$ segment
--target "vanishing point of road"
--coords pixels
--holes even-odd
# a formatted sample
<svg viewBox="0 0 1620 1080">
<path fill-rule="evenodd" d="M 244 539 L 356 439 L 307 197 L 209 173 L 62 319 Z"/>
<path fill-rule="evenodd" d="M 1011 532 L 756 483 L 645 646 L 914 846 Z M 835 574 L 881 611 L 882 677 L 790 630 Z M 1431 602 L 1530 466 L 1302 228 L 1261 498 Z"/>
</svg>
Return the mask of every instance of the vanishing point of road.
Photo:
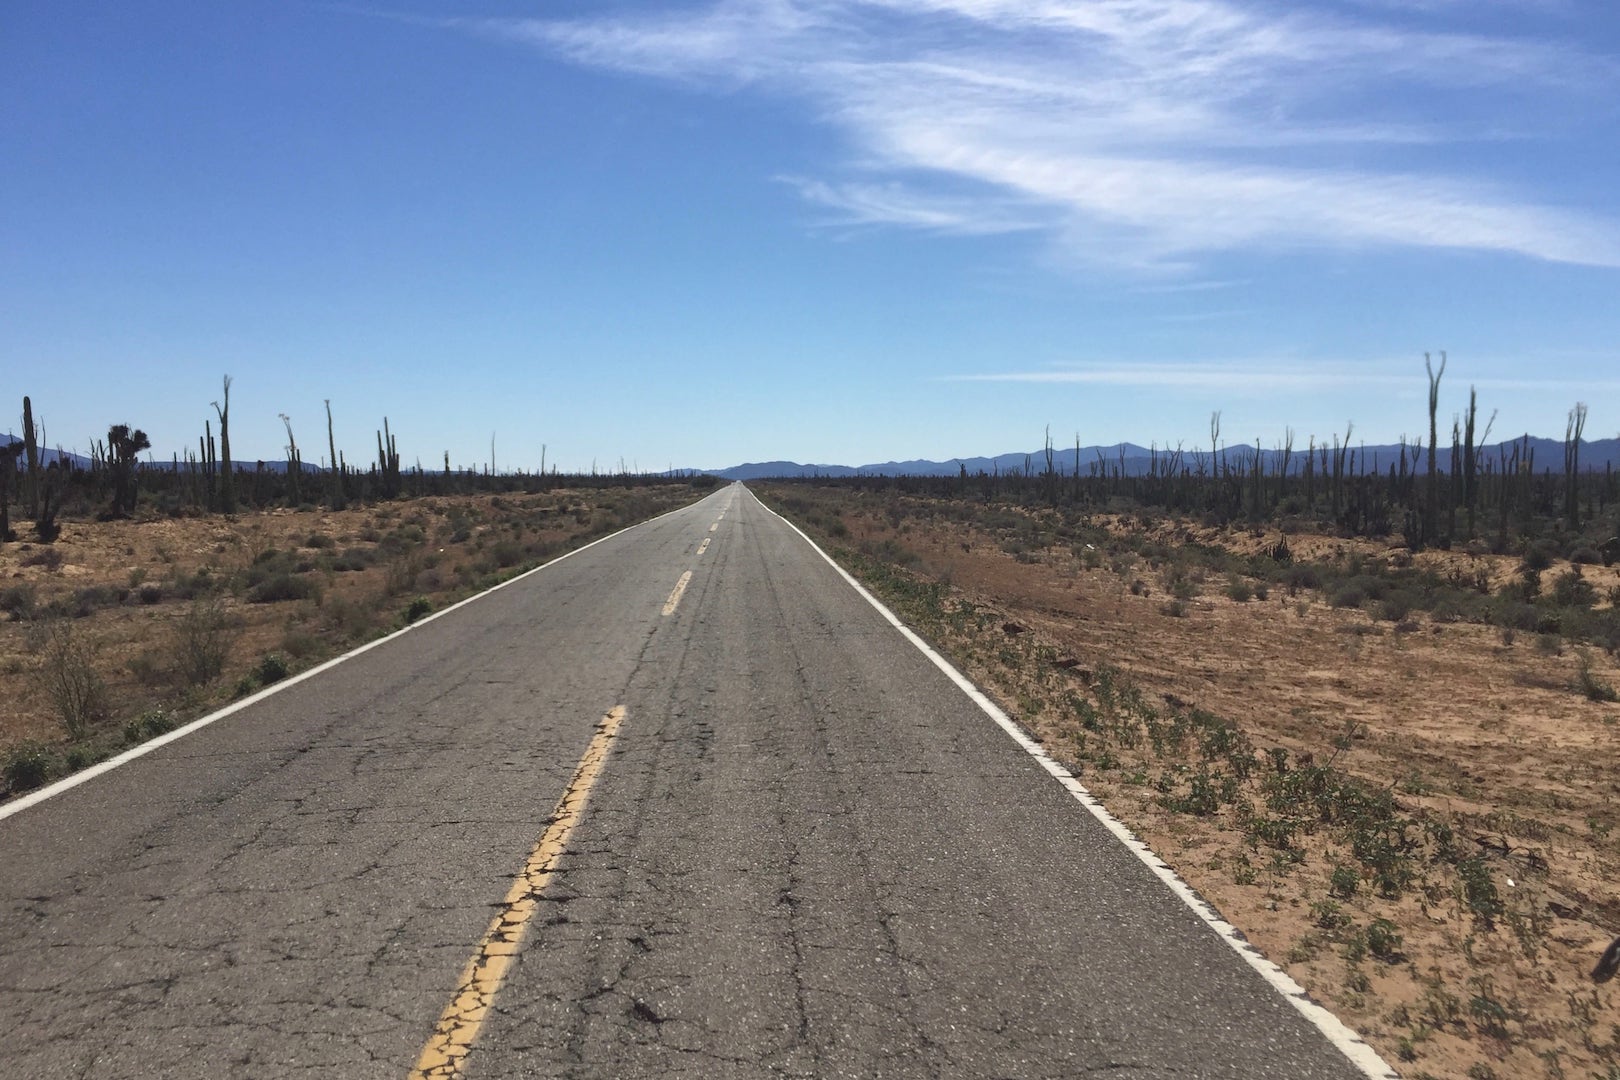
<svg viewBox="0 0 1620 1080">
<path fill-rule="evenodd" d="M 155 749 L 48 797 L 0 808 L 0 1075 L 19 1078 L 422 1077 L 1081 1077 L 1361 1078 L 1393 1074 L 1363 1045 L 1276 986 L 1073 792 L 792 528 L 736 485 L 609 538 L 248 703 Z"/>
</svg>

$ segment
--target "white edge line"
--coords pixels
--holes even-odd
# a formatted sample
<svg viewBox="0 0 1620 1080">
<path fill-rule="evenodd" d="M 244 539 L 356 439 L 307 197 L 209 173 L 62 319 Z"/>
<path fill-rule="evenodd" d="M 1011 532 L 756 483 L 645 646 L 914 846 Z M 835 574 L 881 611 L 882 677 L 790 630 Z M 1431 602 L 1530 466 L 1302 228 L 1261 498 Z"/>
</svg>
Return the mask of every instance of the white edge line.
<svg viewBox="0 0 1620 1080">
<path fill-rule="evenodd" d="M 411 623 L 385 636 L 365 643 L 347 652 L 238 700 L 214 712 L 147 741 L 49 785 L 0 806 L 0 821 L 56 796 L 229 716 L 277 693 L 386 643 L 564 560 L 634 529 L 691 508 L 695 502 L 608 534 Z"/>
<path fill-rule="evenodd" d="M 1370 1080 L 1400 1080 L 1399 1076 L 1368 1043 L 1312 997 L 1279 966 L 1267 958 L 1140 839 L 1096 799 L 1067 768 L 1054 759 L 1010 717 L 803 532 L 798 527 L 754 497 L 760 505 L 800 536 L 899 632 L 919 650 L 1067 790 L 1083 806 L 1274 989 L 1281 994 Z"/>
</svg>

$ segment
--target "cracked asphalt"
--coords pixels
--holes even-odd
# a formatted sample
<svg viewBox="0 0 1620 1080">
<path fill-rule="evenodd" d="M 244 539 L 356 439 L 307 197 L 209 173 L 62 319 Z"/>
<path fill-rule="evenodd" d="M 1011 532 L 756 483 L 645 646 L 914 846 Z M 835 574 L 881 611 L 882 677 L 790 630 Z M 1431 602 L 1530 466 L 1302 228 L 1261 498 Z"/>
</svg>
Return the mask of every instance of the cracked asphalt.
<svg viewBox="0 0 1620 1080">
<path fill-rule="evenodd" d="M 784 524 L 736 485 L 554 565 L 0 823 L 0 1075 L 22 1077 L 406 1077 L 607 710 L 626 707 L 611 753 L 465 1065 L 467 1077 L 1113 1077 L 1350 1078 L 1362 1075 Z M 693 571 L 673 614 L 662 614 L 676 581 Z"/>
</svg>

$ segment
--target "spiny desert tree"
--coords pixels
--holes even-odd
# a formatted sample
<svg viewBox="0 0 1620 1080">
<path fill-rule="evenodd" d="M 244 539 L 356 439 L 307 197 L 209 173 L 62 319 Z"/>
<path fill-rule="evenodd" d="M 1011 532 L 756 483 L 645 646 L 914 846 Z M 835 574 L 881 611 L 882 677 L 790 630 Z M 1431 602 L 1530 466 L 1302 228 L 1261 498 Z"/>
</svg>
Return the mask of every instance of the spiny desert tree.
<svg viewBox="0 0 1620 1080">
<path fill-rule="evenodd" d="M 150 448 L 151 444 L 145 432 L 139 429 L 132 429 L 128 424 L 116 424 L 109 427 L 107 443 L 109 457 L 114 476 L 114 499 L 112 509 L 115 516 L 121 516 L 133 511 L 136 501 L 135 471 L 139 453 Z"/>
</svg>

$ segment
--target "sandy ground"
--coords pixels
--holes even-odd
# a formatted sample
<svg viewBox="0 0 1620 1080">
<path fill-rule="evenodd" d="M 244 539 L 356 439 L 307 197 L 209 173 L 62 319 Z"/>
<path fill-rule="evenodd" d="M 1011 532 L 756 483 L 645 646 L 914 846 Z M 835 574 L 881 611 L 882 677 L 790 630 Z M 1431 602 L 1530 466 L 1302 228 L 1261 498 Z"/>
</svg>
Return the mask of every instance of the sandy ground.
<svg viewBox="0 0 1620 1080">
<path fill-rule="evenodd" d="M 0 546 L 0 756 L 27 740 L 67 749 L 65 726 L 41 680 L 45 628 L 54 620 L 89 647 L 94 669 L 107 686 L 107 706 L 88 743 L 119 739 L 123 722 L 155 707 L 184 719 L 251 690 L 263 657 L 276 653 L 293 672 L 402 624 L 413 601 L 435 609 L 584 540 L 703 495 L 684 484 L 639 489 L 559 490 L 525 494 L 426 497 L 341 510 L 273 510 L 230 517 L 154 518 L 105 522 L 64 520 L 61 536 L 51 546 L 31 542 L 31 528 L 20 528 L 19 541 Z M 187 648 L 181 626 L 198 604 L 215 606 L 226 653 L 223 671 L 200 683 L 181 674 Z M 300 597 L 256 602 L 252 582 L 279 574 L 299 582 Z"/>
<path fill-rule="evenodd" d="M 1233 600 L 1224 574 L 1197 583 L 1176 617 L 1167 613 L 1167 566 L 1067 543 L 1012 555 L 989 533 L 924 500 L 866 500 L 833 490 L 813 495 L 822 525 L 839 506 L 847 535 L 824 537 L 829 547 L 871 551 L 889 541 L 918 556 L 911 572 L 950 585 L 946 609 L 965 600 L 984 616 L 961 626 L 940 620 L 932 635 L 1127 823 L 1269 956 L 1366 1037 L 1406 1077 L 1620 1077 L 1620 995 L 1589 977 L 1597 957 L 1620 929 L 1620 806 L 1616 806 L 1620 705 L 1593 701 L 1574 690 L 1582 651 L 1594 676 L 1620 687 L 1615 657 L 1481 625 L 1436 622 L 1420 611 L 1397 626 L 1355 609 L 1334 609 L 1321 594 L 1270 587 L 1268 599 Z M 1052 707 L 1054 674 L 1090 675 L 1106 665 L 1123 672 L 1153 702 L 1198 707 L 1234 722 L 1258 749 L 1286 747 L 1293 761 L 1327 762 L 1394 794 L 1402 811 L 1452 825 L 1462 853 L 1481 856 L 1506 911 L 1485 921 L 1468 909 L 1455 866 L 1435 863 L 1396 901 L 1364 886 L 1348 898 L 1332 894 L 1329 873 L 1345 852 L 1323 833 L 1303 840 L 1303 864 L 1287 867 L 1248 840 L 1230 807 L 1207 818 L 1166 810 L 1152 781 L 1168 768 L 1146 748 L 1112 747 L 1105 763 L 1077 753 L 1075 721 Z M 1295 559 L 1334 557 L 1339 551 L 1509 580 L 1519 560 L 1458 552 L 1409 553 L 1373 543 L 1291 534 Z M 1281 535 L 1112 517 L 1092 520 L 1118 537 L 1135 530 L 1170 544 L 1192 540 L 1248 553 L 1273 544 Z M 1395 924 L 1402 944 L 1383 960 L 1357 948 L 1375 918 Z M 1582 569 L 1600 593 L 1620 582 L 1620 568 Z M 807 498 L 805 488 L 782 489 L 777 494 Z"/>
</svg>

